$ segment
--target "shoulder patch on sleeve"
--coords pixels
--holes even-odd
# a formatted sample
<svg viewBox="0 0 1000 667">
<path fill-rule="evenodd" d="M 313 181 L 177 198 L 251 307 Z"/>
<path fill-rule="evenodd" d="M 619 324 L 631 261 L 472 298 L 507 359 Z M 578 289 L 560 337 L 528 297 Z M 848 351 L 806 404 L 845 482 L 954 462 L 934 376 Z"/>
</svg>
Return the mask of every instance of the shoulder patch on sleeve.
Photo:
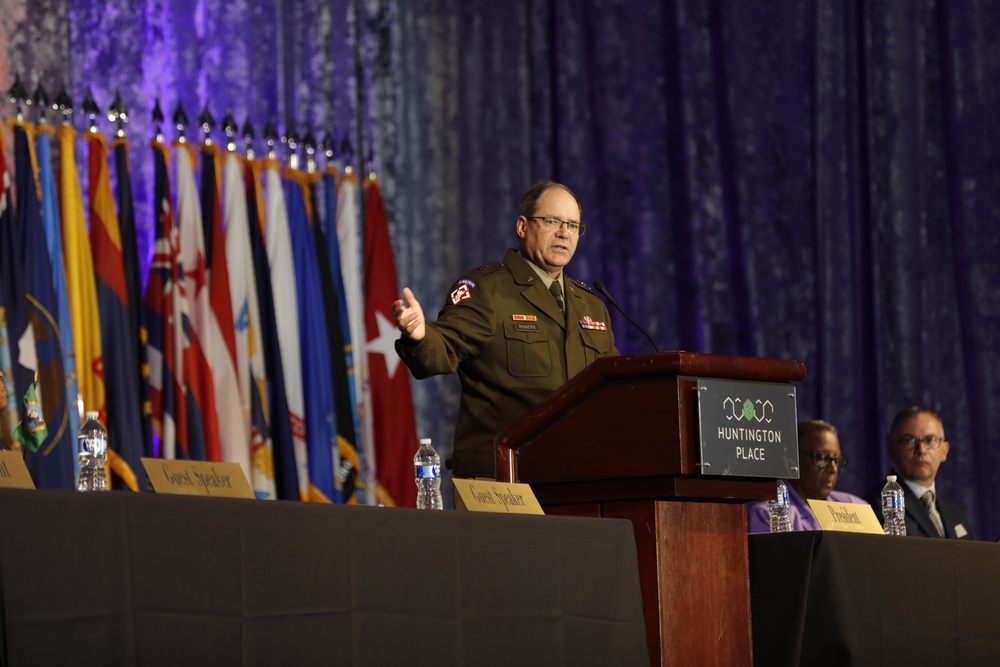
<svg viewBox="0 0 1000 667">
<path fill-rule="evenodd" d="M 472 297 L 471 289 L 468 285 L 462 284 L 452 291 L 449 296 L 451 304 L 455 305 L 464 300 L 471 299 Z"/>
</svg>

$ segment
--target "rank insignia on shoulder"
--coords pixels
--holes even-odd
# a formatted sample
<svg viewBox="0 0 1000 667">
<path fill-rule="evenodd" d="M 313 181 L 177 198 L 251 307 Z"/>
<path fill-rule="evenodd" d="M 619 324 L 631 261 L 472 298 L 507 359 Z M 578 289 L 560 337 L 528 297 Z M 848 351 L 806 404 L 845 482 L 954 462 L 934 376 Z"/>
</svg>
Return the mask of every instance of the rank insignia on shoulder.
<svg viewBox="0 0 1000 667">
<path fill-rule="evenodd" d="M 512 316 L 513 321 L 537 321 L 537 316 L 532 315 L 514 314 Z"/>
<path fill-rule="evenodd" d="M 592 320 L 588 315 L 579 321 L 581 328 L 591 330 L 606 331 L 607 327 L 606 323 Z"/>
<path fill-rule="evenodd" d="M 452 305 L 456 305 L 463 300 L 470 299 L 472 296 L 469 286 L 465 284 L 461 284 L 458 288 L 451 292 L 450 297 Z"/>
</svg>

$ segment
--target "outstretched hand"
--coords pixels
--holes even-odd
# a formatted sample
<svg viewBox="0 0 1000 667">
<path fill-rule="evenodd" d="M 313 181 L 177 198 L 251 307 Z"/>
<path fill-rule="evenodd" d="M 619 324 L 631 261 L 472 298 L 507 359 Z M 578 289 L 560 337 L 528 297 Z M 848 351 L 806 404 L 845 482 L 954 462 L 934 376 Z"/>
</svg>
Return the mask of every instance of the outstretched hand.
<svg viewBox="0 0 1000 667">
<path fill-rule="evenodd" d="M 392 303 L 392 307 L 396 324 L 403 336 L 415 341 L 421 340 L 425 334 L 425 322 L 422 308 L 409 287 L 403 287 L 403 298 Z"/>
</svg>

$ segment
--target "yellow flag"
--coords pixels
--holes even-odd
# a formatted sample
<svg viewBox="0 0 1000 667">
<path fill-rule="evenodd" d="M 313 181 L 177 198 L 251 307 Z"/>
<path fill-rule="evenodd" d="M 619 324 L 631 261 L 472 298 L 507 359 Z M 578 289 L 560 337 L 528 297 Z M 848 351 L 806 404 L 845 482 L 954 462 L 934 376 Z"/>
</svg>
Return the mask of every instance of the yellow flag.
<svg viewBox="0 0 1000 667">
<path fill-rule="evenodd" d="M 60 150 L 60 200 L 63 231 L 64 267 L 74 338 L 78 384 L 86 409 L 103 413 L 105 409 L 105 392 L 103 376 L 102 347 L 94 268 L 75 158 L 75 129 L 64 124 L 58 131 Z"/>
</svg>

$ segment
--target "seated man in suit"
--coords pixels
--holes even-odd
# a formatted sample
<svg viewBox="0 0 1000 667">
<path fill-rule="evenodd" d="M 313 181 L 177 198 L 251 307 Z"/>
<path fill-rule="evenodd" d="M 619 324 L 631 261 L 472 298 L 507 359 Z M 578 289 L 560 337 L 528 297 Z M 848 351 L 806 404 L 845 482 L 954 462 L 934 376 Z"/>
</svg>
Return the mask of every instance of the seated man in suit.
<svg viewBox="0 0 1000 667">
<path fill-rule="evenodd" d="M 954 539 L 973 539 L 970 522 L 958 504 L 937 490 L 935 480 L 939 467 L 947 458 L 950 446 L 944 435 L 943 420 L 934 410 L 921 406 L 912 406 L 899 413 L 892 422 L 887 450 L 893 462 L 893 471 L 904 491 L 906 532 L 908 536 L 943 537 Z M 881 482 L 864 497 L 872 506 L 880 522 L 884 522 L 881 505 L 881 490 L 885 482 Z"/>
<path fill-rule="evenodd" d="M 790 505 L 789 516 L 792 531 L 819 530 L 820 526 L 806 500 L 811 499 L 864 504 L 865 500 L 852 494 L 835 490 L 840 470 L 847 465 L 848 459 L 842 456 L 837 430 L 834 426 L 824 420 L 812 420 L 798 423 L 798 438 L 800 477 L 796 480 L 788 480 Z M 748 533 L 770 532 L 770 520 L 766 501 L 748 504 Z"/>
</svg>

